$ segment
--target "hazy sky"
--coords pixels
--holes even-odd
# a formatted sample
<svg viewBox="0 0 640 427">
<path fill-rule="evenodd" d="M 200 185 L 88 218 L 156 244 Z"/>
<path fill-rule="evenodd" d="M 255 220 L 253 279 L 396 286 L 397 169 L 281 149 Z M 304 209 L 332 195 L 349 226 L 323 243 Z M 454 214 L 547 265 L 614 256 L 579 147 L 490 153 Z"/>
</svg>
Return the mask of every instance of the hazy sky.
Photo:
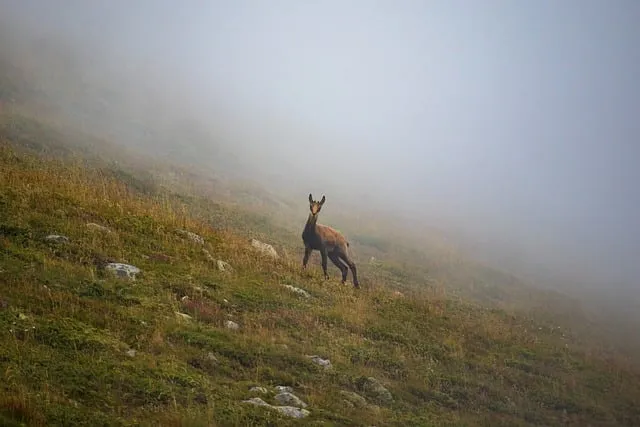
<svg viewBox="0 0 640 427">
<path fill-rule="evenodd" d="M 372 1 L 168 1 L 152 0 L 96 2 L 40 0 L 0 0 L 3 10 L 23 11 L 20 18 L 63 33 L 90 50 L 156 69 L 173 80 L 194 89 L 200 103 L 222 106 L 237 116 L 239 137 L 247 138 L 241 149 L 265 154 L 265 168 L 289 170 L 292 164 L 310 172 L 300 179 L 315 193 L 324 191 L 322 182 L 345 182 L 356 198 L 365 191 L 391 203 L 404 212 L 424 212 L 470 231 L 482 241 L 512 245 L 512 252 L 594 276 L 605 275 L 615 281 L 634 278 L 640 274 L 640 189 L 640 83 L 640 2 L 634 0 L 494 1 Z"/>
</svg>

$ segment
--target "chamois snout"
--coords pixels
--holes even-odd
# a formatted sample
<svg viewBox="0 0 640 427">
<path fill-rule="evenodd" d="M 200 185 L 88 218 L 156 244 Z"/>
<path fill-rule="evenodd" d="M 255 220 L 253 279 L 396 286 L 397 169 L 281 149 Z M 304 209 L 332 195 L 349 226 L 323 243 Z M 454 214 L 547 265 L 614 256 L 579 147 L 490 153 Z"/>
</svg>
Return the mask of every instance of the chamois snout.
<svg viewBox="0 0 640 427">
<path fill-rule="evenodd" d="M 312 215 L 318 215 L 326 199 L 324 195 L 322 197 L 320 201 L 314 201 L 311 193 L 309 196 L 310 210 Z"/>
</svg>

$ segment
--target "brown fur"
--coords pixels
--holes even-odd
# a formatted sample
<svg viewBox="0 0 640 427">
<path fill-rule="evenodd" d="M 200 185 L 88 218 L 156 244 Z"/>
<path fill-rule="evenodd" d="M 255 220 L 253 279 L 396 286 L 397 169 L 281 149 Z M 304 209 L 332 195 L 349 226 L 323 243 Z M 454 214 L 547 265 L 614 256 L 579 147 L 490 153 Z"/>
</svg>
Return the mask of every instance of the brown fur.
<svg viewBox="0 0 640 427">
<path fill-rule="evenodd" d="M 357 276 L 356 266 L 349 254 L 349 243 L 341 233 L 331 227 L 317 223 L 318 215 L 325 201 L 325 196 L 322 197 L 321 201 L 314 201 L 311 194 L 309 196 L 310 210 L 310 214 L 302 234 L 302 238 L 305 245 L 305 253 L 303 259 L 303 268 L 306 268 L 309 258 L 313 250 L 317 250 L 321 253 L 323 270 L 325 279 L 329 278 L 327 271 L 327 258 L 342 271 L 342 284 L 346 282 L 348 271 L 350 268 L 352 273 L 354 286 L 359 287 Z"/>
</svg>

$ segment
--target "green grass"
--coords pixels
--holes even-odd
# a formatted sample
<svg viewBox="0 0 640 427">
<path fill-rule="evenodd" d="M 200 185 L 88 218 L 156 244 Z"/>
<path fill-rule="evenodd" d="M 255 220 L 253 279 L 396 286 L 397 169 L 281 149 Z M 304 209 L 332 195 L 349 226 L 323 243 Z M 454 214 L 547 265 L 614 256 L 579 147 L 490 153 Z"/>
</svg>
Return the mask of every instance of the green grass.
<svg viewBox="0 0 640 427">
<path fill-rule="evenodd" d="M 33 155 L 22 144 L 28 134 L 31 150 L 44 151 L 37 143 L 42 129 L 32 134 L 24 122 L 19 133 L 4 132 L 0 153 L 0 373 L 0 425 L 164 425 L 187 426 L 315 425 L 392 426 L 435 425 L 640 425 L 640 375 L 620 360 L 604 357 L 597 343 L 578 342 L 569 330 L 553 328 L 526 315 L 448 295 L 444 282 L 474 280 L 480 296 L 498 280 L 493 272 L 427 258 L 422 269 L 391 250 L 379 266 L 362 263 L 363 290 L 340 285 L 337 271 L 324 283 L 316 259 L 307 273 L 300 270 L 299 234 L 250 211 L 157 185 L 150 176 L 113 168 L 109 162 Z M 243 402 L 252 386 L 290 385 L 309 406 L 312 415 L 300 422 Z M 345 405 L 340 390 L 359 392 L 359 378 L 372 375 L 386 385 L 395 399 L 388 405 L 361 407 Z M 132 263 L 143 270 L 134 282 L 117 279 L 101 268 L 105 261 Z M 291 254 L 275 261 L 256 255 L 249 246 L 246 236 L 256 236 Z M 203 236 L 206 250 L 234 266 L 234 273 L 219 272 L 198 245 L 178 233 L 182 228 Z M 368 244 L 379 253 L 394 247 L 379 236 L 358 236 L 364 254 Z M 313 353 L 330 359 L 334 369 L 325 371 L 308 360 Z M 313 298 L 302 299 L 281 286 L 288 283 L 306 289 Z M 70 237 L 69 243 L 50 243 L 43 238 L 52 232 Z M 87 228 L 89 221 L 109 227 L 111 234 Z M 227 319 L 242 326 L 235 331 L 224 327 Z M 500 301 L 506 288 L 493 285 Z M 423 286 L 430 274 L 435 283 Z M 408 251 L 416 260 L 423 255 Z M 177 312 L 191 315 L 184 320 Z"/>
</svg>

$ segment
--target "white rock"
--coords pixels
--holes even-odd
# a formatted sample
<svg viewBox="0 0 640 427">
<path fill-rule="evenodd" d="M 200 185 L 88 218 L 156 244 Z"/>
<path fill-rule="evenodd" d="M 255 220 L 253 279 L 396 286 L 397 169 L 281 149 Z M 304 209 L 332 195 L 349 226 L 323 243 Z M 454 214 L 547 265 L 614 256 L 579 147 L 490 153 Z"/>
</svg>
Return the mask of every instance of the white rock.
<svg viewBox="0 0 640 427">
<path fill-rule="evenodd" d="M 53 234 L 51 234 L 45 237 L 45 239 L 49 241 L 60 243 L 65 243 L 69 242 L 69 238 L 65 236 L 61 235 Z"/>
<path fill-rule="evenodd" d="M 285 284 L 282 285 L 282 286 L 297 294 L 302 296 L 306 298 L 310 298 L 311 296 L 308 292 L 303 289 L 291 285 Z"/>
<path fill-rule="evenodd" d="M 310 410 L 289 406 L 271 406 L 280 412 L 285 415 L 290 417 L 300 419 L 310 415 Z"/>
<path fill-rule="evenodd" d="M 275 386 L 275 390 L 278 392 L 287 392 L 291 393 L 293 392 L 293 388 L 289 386 Z"/>
<path fill-rule="evenodd" d="M 248 391 L 252 392 L 264 394 L 268 394 L 268 390 L 265 387 L 255 386 Z"/>
<path fill-rule="evenodd" d="M 278 255 L 276 251 L 272 245 L 262 242 L 256 239 L 251 239 L 250 242 L 252 246 L 253 247 L 263 253 L 276 259 L 278 258 Z"/>
<path fill-rule="evenodd" d="M 276 401 L 282 405 L 288 406 L 292 406 L 300 408 L 306 408 L 308 405 L 295 395 L 290 392 L 281 392 L 275 396 Z"/>
<path fill-rule="evenodd" d="M 176 310 L 175 314 L 179 317 L 183 319 L 188 320 L 192 319 L 192 316 L 189 315 L 185 313 L 177 312 Z"/>
<path fill-rule="evenodd" d="M 226 262 L 221 260 L 217 260 L 216 262 L 218 270 L 222 272 L 231 272 L 234 270 L 233 269 L 230 264 Z"/>
<path fill-rule="evenodd" d="M 294 418 L 303 418 L 309 415 L 310 411 L 303 409 L 291 406 L 274 406 L 269 404 L 260 398 L 256 398 L 258 397 L 242 401 L 245 403 L 254 404 L 252 405 L 268 407 L 276 410 L 287 416 Z"/>
<path fill-rule="evenodd" d="M 230 320 L 227 320 L 225 323 L 225 327 L 229 329 L 236 330 L 238 330 L 240 326 L 235 322 Z"/>
<path fill-rule="evenodd" d="M 140 269 L 132 265 L 121 263 L 108 263 L 105 267 L 106 269 L 111 271 L 119 277 L 123 278 L 127 278 L 135 280 L 135 276 L 141 272 Z"/>
<path fill-rule="evenodd" d="M 273 406 L 269 404 L 260 398 L 257 397 L 242 401 L 245 403 L 250 403 L 259 406 L 264 406 L 271 407 Z"/>
<path fill-rule="evenodd" d="M 204 245 L 205 243 L 204 238 L 193 232 L 185 230 L 178 230 L 178 233 L 189 238 L 189 239 L 198 244 Z"/>
<path fill-rule="evenodd" d="M 324 359 L 316 355 L 311 355 L 313 356 L 308 356 L 312 361 L 320 366 L 324 367 L 324 369 L 329 369 L 333 366 L 332 365 L 329 359 Z"/>
</svg>

